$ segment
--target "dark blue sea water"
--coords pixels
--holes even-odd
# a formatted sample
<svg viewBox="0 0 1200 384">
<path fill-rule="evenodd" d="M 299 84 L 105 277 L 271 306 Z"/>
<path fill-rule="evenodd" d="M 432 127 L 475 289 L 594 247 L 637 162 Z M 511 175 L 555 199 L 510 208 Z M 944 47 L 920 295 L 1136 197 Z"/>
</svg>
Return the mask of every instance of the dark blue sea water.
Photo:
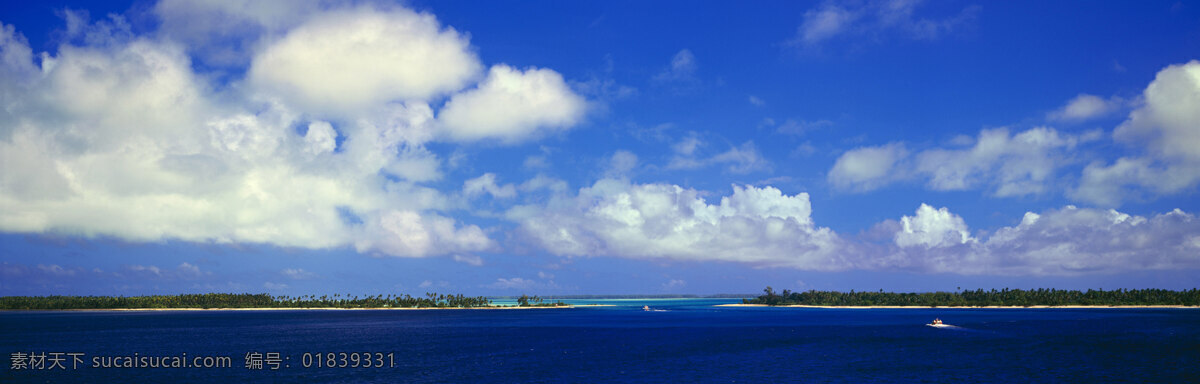
<svg viewBox="0 0 1200 384">
<path fill-rule="evenodd" d="M 578 382 L 999 382 L 1200 382 L 1200 309 L 879 309 L 721 308 L 711 306 L 733 300 L 691 300 L 593 301 L 617 306 L 570 309 L 399 311 L 0 312 L 0 382 L 228 382 L 264 381 L 303 382 L 447 382 L 451 383 Z M 232 368 L 92 368 L 93 357 L 135 355 L 142 356 L 229 356 Z M 384 368 L 317 367 L 315 360 L 305 369 L 303 356 L 332 352 L 392 353 Z M 83 353 L 78 369 L 65 354 L 67 369 L 12 370 L 13 353 Z M 245 358 L 247 353 L 280 353 L 280 369 L 246 369 Z M 939 329 L 923 326 L 936 316 L 960 328 Z M 642 311 L 643 304 L 661 311 Z"/>
</svg>

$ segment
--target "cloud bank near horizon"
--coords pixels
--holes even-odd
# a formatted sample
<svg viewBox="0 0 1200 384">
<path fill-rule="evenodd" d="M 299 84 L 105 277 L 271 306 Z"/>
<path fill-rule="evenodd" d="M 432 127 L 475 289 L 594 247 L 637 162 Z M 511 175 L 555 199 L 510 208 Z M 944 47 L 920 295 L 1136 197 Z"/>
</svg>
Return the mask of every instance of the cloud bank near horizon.
<svg viewBox="0 0 1200 384">
<path fill-rule="evenodd" d="M 452 165 L 431 147 L 477 145 L 514 146 L 568 133 L 586 122 L 594 103 L 555 69 L 482 62 L 468 34 L 442 24 L 434 15 L 401 7 L 316 2 L 244 4 L 162 1 L 154 9 L 162 24 L 157 32 L 138 36 L 118 17 L 95 21 L 68 11 L 73 26 L 55 54 L 34 51 L 14 26 L 0 26 L 0 185 L 0 231 L 113 237 L 138 243 L 168 240 L 225 243 L 258 243 L 309 249 L 351 248 L 362 254 L 401 257 L 449 257 L 471 266 L 486 265 L 479 253 L 511 252 L 510 235 L 539 251 L 564 257 L 608 257 L 677 262 L 724 262 L 812 271 L 885 270 L 1004 275 L 1064 275 L 1200 268 L 1200 221 L 1180 209 L 1145 217 L 1118 212 L 1122 202 L 1188 192 L 1200 181 L 1200 61 L 1164 67 L 1136 101 L 1080 94 L 1046 117 L 1053 122 L 1079 122 L 1127 110 L 1129 116 L 1110 133 L 1040 126 L 1024 130 L 991 128 L 932 147 L 899 141 L 842 151 L 823 179 L 836 192 L 867 193 L 903 183 L 916 183 L 931 191 L 982 191 L 999 200 L 1060 194 L 1084 206 L 1026 212 L 1017 225 L 972 231 L 965 219 L 935 203 L 921 204 L 912 214 L 878 223 L 868 231 L 877 236 L 840 234 L 814 221 L 810 192 L 787 194 L 776 186 L 735 184 L 727 196 L 668 182 L 636 183 L 627 176 L 644 164 L 633 151 L 615 151 L 604 173 L 575 190 L 550 174 L 502 185 L 503 176 L 487 171 L 451 189 L 435 187 Z M 972 10 L 942 21 L 914 18 L 912 6 L 897 9 L 899 18 L 886 18 L 882 2 L 852 9 L 826 4 L 806 14 L 798 38 L 812 46 L 846 34 L 899 30 L 919 39 L 933 39 L 971 19 Z M 752 140 L 707 157 L 696 150 L 706 144 L 694 133 L 673 144 L 664 171 L 686 171 L 718 166 L 737 175 L 772 171 L 773 164 Z M 684 48 L 655 82 L 695 81 L 697 57 Z M 1080 151 L 1098 143 L 1122 145 L 1134 153 L 1114 160 L 1080 156 Z M 495 227 L 483 228 L 471 209 L 484 201 L 501 207 Z M 533 286 L 532 279 L 497 280 L 496 286 Z M 1080 175 L 1066 174 L 1073 163 L 1084 167 Z"/>
</svg>

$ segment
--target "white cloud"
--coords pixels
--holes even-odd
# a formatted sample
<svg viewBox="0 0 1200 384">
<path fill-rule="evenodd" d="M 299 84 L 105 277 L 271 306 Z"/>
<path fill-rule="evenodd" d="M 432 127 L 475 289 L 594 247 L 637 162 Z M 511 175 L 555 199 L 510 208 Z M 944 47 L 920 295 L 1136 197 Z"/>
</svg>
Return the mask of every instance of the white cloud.
<svg viewBox="0 0 1200 384">
<path fill-rule="evenodd" d="M 807 157 L 811 156 L 817 152 L 817 148 L 813 145 L 811 141 L 807 141 L 800 144 L 795 149 L 790 152 L 789 157 Z"/>
<path fill-rule="evenodd" d="M 863 2 L 841 3 L 827 0 L 818 7 L 805 12 L 803 19 L 791 43 L 810 47 L 815 46 L 842 36 L 868 37 L 877 40 L 898 36 L 922 40 L 935 39 L 962 28 L 974 19 L 980 8 L 976 5 L 965 8 L 953 16 L 941 18 L 924 18 L 916 16 L 916 8 L 924 1 L 920 0 L 872 0 Z"/>
<path fill-rule="evenodd" d="M 667 282 L 662 284 L 663 289 L 668 290 L 680 289 L 686 287 L 687 284 L 686 281 L 678 279 L 672 279 Z"/>
<path fill-rule="evenodd" d="M 1128 199 L 1154 195 L 1175 194 L 1194 187 L 1200 180 L 1200 128 L 1200 90 L 1200 61 L 1193 60 L 1188 63 L 1169 66 L 1160 71 L 1143 92 L 1142 102 L 1112 134 L 1116 141 L 1144 150 L 1144 155 L 1120 158 L 1110 165 L 1094 163 L 1085 168 L 1080 184 L 1070 195 L 1075 198 L 1102 205 L 1115 206 Z"/>
<path fill-rule="evenodd" d="M 695 134 L 691 134 L 672 145 L 673 155 L 666 166 L 667 170 L 686 169 L 697 169 L 713 165 L 725 165 L 728 172 L 741 174 L 771 169 L 771 163 L 759 153 L 753 141 L 748 141 L 739 146 L 735 146 L 726 151 L 707 158 L 699 156 L 698 150 L 707 144 L 698 138 Z"/>
<path fill-rule="evenodd" d="M 317 121 L 309 124 L 304 140 L 307 145 L 306 149 L 310 154 L 319 155 L 333 152 L 336 148 L 336 140 L 337 134 L 330 123 L 321 121 Z"/>
<path fill-rule="evenodd" d="M 124 16 L 111 13 L 107 15 L 107 20 L 103 19 L 92 22 L 88 10 L 80 10 L 64 9 L 61 14 L 66 24 L 66 29 L 63 37 L 69 40 L 82 41 L 85 45 L 100 46 L 125 42 L 132 40 L 133 36 L 130 24 L 125 20 Z"/>
<path fill-rule="evenodd" d="M 498 278 L 497 281 L 487 286 L 488 288 L 497 289 L 520 290 L 527 290 L 536 288 L 540 286 L 540 284 L 534 280 L 524 279 L 519 277 L 515 277 L 510 279 Z"/>
<path fill-rule="evenodd" d="M 841 240 L 829 229 L 815 226 L 811 219 L 811 209 L 807 193 L 789 196 L 774 188 L 733 187 L 733 195 L 721 198 L 719 205 L 708 204 L 697 191 L 666 184 L 631 184 L 627 181 L 604 179 L 572 196 L 556 196 L 537 212 L 508 216 L 520 223 L 521 230 L 528 238 L 553 254 L 575 256 L 612 256 L 647 259 L 734 261 L 767 266 L 786 266 L 814 270 L 844 269 L 848 266 L 837 251 Z"/>
<path fill-rule="evenodd" d="M 696 150 L 704 145 L 703 141 L 700 140 L 695 133 L 692 133 L 682 139 L 676 143 L 672 145 L 672 150 L 676 153 L 683 156 L 693 156 L 696 152 Z"/>
<path fill-rule="evenodd" d="M 425 280 L 419 284 L 418 287 L 421 288 L 427 288 L 433 286 L 433 282 L 429 280 Z"/>
<path fill-rule="evenodd" d="M 280 273 L 286 277 L 296 280 L 302 280 L 316 278 L 317 276 L 315 273 L 307 271 L 303 269 L 299 268 L 286 268 L 288 269 L 283 269 Z"/>
<path fill-rule="evenodd" d="M 815 44 L 833 37 L 844 32 L 859 17 L 858 13 L 848 10 L 830 2 L 826 2 L 818 9 L 809 10 L 805 13 L 797 36 L 799 41 L 805 44 Z"/>
<path fill-rule="evenodd" d="M 47 265 L 37 264 L 38 269 L 48 274 L 55 276 L 74 276 L 77 272 L 74 270 L 66 269 L 56 264 Z"/>
<path fill-rule="evenodd" d="M 894 239 L 895 244 L 901 247 L 923 246 L 927 248 L 933 248 L 957 245 L 973 241 L 962 218 L 949 212 L 947 208 L 936 209 L 923 203 L 918 209 L 915 216 L 903 216 L 901 220 L 901 230 L 895 234 Z"/>
<path fill-rule="evenodd" d="M 370 220 L 371 225 L 368 229 L 368 236 L 355 244 L 360 253 L 377 250 L 393 256 L 410 257 L 421 257 L 441 254 L 484 251 L 497 246 L 478 226 L 472 225 L 457 226 L 455 220 L 434 214 L 418 214 L 417 212 L 392 210 L 383 212 Z"/>
<path fill-rule="evenodd" d="M 198 277 L 204 274 L 199 268 L 199 267 L 189 263 L 185 262 L 180 264 L 177 268 L 179 274 L 184 277 Z"/>
<path fill-rule="evenodd" d="M 928 178 L 927 186 L 934 190 L 965 190 L 985 185 L 992 186 L 994 195 L 1002 197 L 1045 193 L 1047 183 L 1058 169 L 1067 164 L 1067 156 L 1063 151 L 1072 149 L 1082 141 L 1092 140 L 1093 135 L 1075 136 L 1062 134 L 1051 128 L 1039 127 L 1012 135 L 1004 128 L 985 130 L 981 131 L 973 147 L 962 149 L 930 149 L 916 155 L 916 173 Z"/>
<path fill-rule="evenodd" d="M 834 122 L 827 120 L 823 120 L 809 121 L 803 120 L 787 119 L 775 129 L 777 133 L 802 136 L 814 130 L 826 127 L 832 126 Z M 773 125 L 774 121 L 772 120 L 768 120 L 769 125 Z"/>
<path fill-rule="evenodd" d="M 1104 206 L 1120 206 L 1124 201 L 1146 199 L 1152 196 L 1173 194 L 1194 186 L 1200 177 L 1200 164 L 1184 162 L 1174 163 L 1158 161 L 1145 157 L 1123 157 L 1108 165 L 1098 162 L 1091 163 L 1083 170 L 1080 185 L 1067 193 L 1072 198 Z"/>
<path fill-rule="evenodd" d="M 452 257 L 455 261 L 467 264 L 473 266 L 483 266 L 484 262 L 482 258 L 476 255 L 457 254 Z"/>
<path fill-rule="evenodd" d="M 467 197 L 476 197 L 485 193 L 489 194 L 494 198 L 511 198 L 516 196 L 516 187 L 511 184 L 506 184 L 500 187 L 496 182 L 496 175 L 492 173 L 486 173 L 478 177 L 464 181 L 463 192 Z"/>
<path fill-rule="evenodd" d="M 562 180 L 539 174 L 533 178 L 528 180 L 520 185 L 519 188 L 522 191 L 533 191 L 545 189 L 555 193 L 560 193 L 565 192 L 568 186 L 566 182 Z"/>
<path fill-rule="evenodd" d="M 751 94 L 748 98 L 749 103 L 750 103 L 755 106 L 762 106 L 766 104 L 766 102 L 762 99 L 756 96 L 752 95 Z"/>
<path fill-rule="evenodd" d="M 908 151 L 903 143 L 893 143 L 882 146 L 872 147 L 861 147 L 843 153 L 837 160 L 828 174 L 827 179 L 834 187 L 841 189 L 862 192 L 873 190 L 893 181 L 903 175 L 895 169 L 897 163 L 908 156 Z"/>
<path fill-rule="evenodd" d="M 748 141 L 739 146 L 731 148 L 727 151 L 714 156 L 707 162 L 715 164 L 725 164 L 728 172 L 741 174 L 770 169 L 771 165 L 769 161 L 763 158 L 752 141 Z"/>
<path fill-rule="evenodd" d="M 454 67 L 426 62 L 442 56 L 422 54 L 412 63 L 386 57 L 387 71 L 361 76 L 381 76 L 378 82 L 330 85 L 311 73 L 289 78 L 287 66 L 274 73 L 248 73 L 260 85 L 298 87 L 277 99 L 255 94 L 257 88 L 234 85 L 222 88 L 208 82 L 212 73 L 197 73 L 187 54 L 170 40 L 100 36 L 106 28 L 80 27 L 96 45 L 61 45 L 56 56 L 43 55 L 40 70 L 26 41 L 9 25 L 0 30 L 0 124 L 0 230 L 23 233 L 52 232 L 78 236 L 109 236 L 130 241 L 174 240 L 225 243 L 265 243 L 284 247 L 327 248 L 354 245 L 360 252 L 408 257 L 463 254 L 495 246 L 480 227 L 461 224 L 437 212 L 457 206 L 439 191 L 415 183 L 441 178 L 440 159 L 423 145 L 439 135 L 433 109 L 424 101 L 391 101 L 395 98 L 422 97 L 453 91 L 464 85 L 455 76 L 444 75 Z M 316 13 L 294 23 L 299 29 L 277 33 L 282 39 L 265 46 L 255 65 L 300 54 L 307 43 L 330 44 L 356 30 L 373 26 L 408 34 L 382 36 L 380 31 L 363 31 L 364 47 L 460 50 L 447 56 L 474 59 L 461 35 L 439 27 L 433 17 L 400 9 L 357 8 Z M 307 109 L 333 86 L 363 85 L 362 99 Z M 370 105 L 370 113 L 350 119 L 307 120 L 332 108 L 344 111 Z M 305 42 L 296 37 L 325 30 L 329 35 Z M 349 52 L 340 59 L 371 59 L 362 52 Z M 333 26 L 330 20 L 356 20 L 364 23 Z"/>
<path fill-rule="evenodd" d="M 162 270 L 156 266 L 130 265 L 132 266 L 127 266 L 128 270 L 136 272 L 143 272 L 157 276 L 162 276 Z"/>
<path fill-rule="evenodd" d="M 322 3 L 330 5 L 335 2 L 319 0 L 216 0 L 212 1 L 160 0 L 154 6 L 152 12 L 161 22 L 158 32 L 165 38 L 182 43 L 202 62 L 219 67 L 239 67 L 248 64 L 255 49 L 261 44 L 264 37 L 281 35 L 320 11 Z"/>
<path fill-rule="evenodd" d="M 928 189 L 942 191 L 965 190 L 988 187 L 995 196 L 1002 197 L 1043 194 L 1058 170 L 1073 161 L 1069 151 L 1081 144 L 1098 138 L 1098 132 L 1089 132 L 1079 135 L 1062 134 L 1052 128 L 1038 127 L 1014 134 L 1005 128 L 983 129 L 975 140 L 953 140 L 961 144 L 973 141 L 968 148 L 932 148 L 911 155 L 903 143 L 893 143 L 883 146 L 858 148 L 845 153 L 837 160 L 827 179 L 837 188 L 859 192 L 873 190 L 893 182 L 914 179 L 924 179 Z"/>
<path fill-rule="evenodd" d="M 289 103 L 310 112 L 328 113 L 339 117 L 348 117 L 390 101 L 423 100 L 463 88 L 477 75 L 481 66 L 466 37 L 451 28 L 443 28 L 432 14 L 422 14 L 401 8 L 379 10 L 368 7 L 322 12 L 290 31 L 282 38 L 271 43 L 254 57 L 248 75 L 249 81 L 269 94 L 284 99 Z"/>
<path fill-rule="evenodd" d="M 420 145 L 402 144 L 395 149 L 395 155 L 384 168 L 385 172 L 413 182 L 420 182 L 436 180 L 442 178 L 441 167 L 441 162 L 437 155 Z"/>
<path fill-rule="evenodd" d="M 653 80 L 659 82 L 695 82 L 694 74 L 698 68 L 694 54 L 689 49 L 682 49 L 673 56 L 669 66 L 661 72 L 654 76 Z"/>
<path fill-rule="evenodd" d="M 625 150 L 617 150 L 609 159 L 608 164 L 605 170 L 606 177 L 620 177 L 626 175 L 638 166 L 638 158 L 636 154 Z"/>
<path fill-rule="evenodd" d="M 1159 72 L 1143 93 L 1144 103 L 1130 113 L 1129 118 L 1114 131 L 1114 139 L 1123 142 L 1144 144 L 1153 155 L 1166 159 L 1195 160 L 1200 158 L 1200 130 L 1195 128 L 1200 125 L 1200 108 L 1195 107 L 1200 104 L 1200 61 L 1193 60 L 1188 63 L 1168 66 Z"/>
<path fill-rule="evenodd" d="M 270 291 L 282 291 L 288 289 L 290 285 L 282 283 L 264 282 L 263 287 L 264 288 Z"/>
<path fill-rule="evenodd" d="M 915 213 L 890 222 L 887 243 L 880 246 L 845 241 L 836 234 L 813 223 L 807 195 L 786 196 L 773 188 L 735 187 L 733 195 L 721 198 L 720 205 L 706 203 L 696 191 L 660 184 L 636 184 L 615 180 L 601 180 L 591 187 L 581 189 L 577 195 L 551 200 L 537 214 L 516 218 L 523 234 L 550 253 L 565 256 L 601 256 L 655 259 L 726 261 L 809 270 L 872 269 L 897 269 L 977 275 L 1064 275 L 1200 267 L 1200 220 L 1180 210 L 1147 218 L 1112 211 L 1073 208 L 1026 214 L 1020 224 L 973 236 L 965 220 L 948 209 L 922 204 Z"/>
<path fill-rule="evenodd" d="M 473 141 L 493 139 L 506 143 L 516 143 L 571 128 L 581 120 L 586 111 L 586 104 L 583 98 L 570 90 L 559 73 L 549 69 L 529 68 L 523 71 L 504 65 L 495 65 L 478 87 L 453 95 L 439 113 L 438 120 L 450 139 L 461 141 Z"/>
<path fill-rule="evenodd" d="M 549 167 L 549 163 L 546 156 L 542 155 L 531 155 L 526 157 L 524 161 L 522 166 L 527 169 L 543 169 Z"/>
<path fill-rule="evenodd" d="M 1200 267 L 1200 221 L 1193 215 L 1177 210 L 1149 218 L 1131 215 L 1112 210 L 1077 208 L 1072 206 L 1040 213 L 1027 212 L 1018 225 L 1000 228 L 987 237 L 977 239 L 969 237 L 962 219 L 944 209 L 936 211 L 923 204 L 914 220 L 925 221 L 939 229 L 917 237 L 922 242 L 906 245 L 901 242 L 908 233 L 908 227 L 897 231 L 895 241 L 900 248 L 881 251 L 894 256 L 888 261 L 892 267 L 911 268 L 932 272 L 946 272 L 966 274 L 1015 275 L 1070 275 L 1123 272 L 1138 270 L 1159 270 Z"/>
<path fill-rule="evenodd" d="M 1079 94 L 1062 107 L 1048 114 L 1047 118 L 1051 120 L 1073 122 L 1083 121 L 1104 116 L 1120 108 L 1123 101 L 1116 97 L 1106 100 L 1097 96 L 1088 94 Z"/>
</svg>

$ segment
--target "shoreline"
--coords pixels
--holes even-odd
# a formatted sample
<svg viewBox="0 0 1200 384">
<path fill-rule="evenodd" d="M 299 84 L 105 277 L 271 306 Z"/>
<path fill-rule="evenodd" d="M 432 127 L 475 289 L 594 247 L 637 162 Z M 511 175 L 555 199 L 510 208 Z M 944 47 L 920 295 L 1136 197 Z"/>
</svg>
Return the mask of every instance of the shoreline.
<svg viewBox="0 0 1200 384">
<path fill-rule="evenodd" d="M 1107 308 L 1130 309 L 1145 309 L 1168 308 L 1193 309 L 1200 309 L 1200 306 L 1168 305 L 1074 305 L 1053 306 L 1045 305 L 1021 306 L 828 306 L 806 305 L 785 305 L 771 306 L 764 304 L 720 304 L 715 307 L 764 307 L 787 308 L 809 308 L 832 309 L 1102 309 Z"/>
<path fill-rule="evenodd" d="M 367 308 L 319 307 L 287 308 L 264 307 L 246 308 L 108 308 L 86 309 L 2 309 L 0 312 L 13 311 L 62 311 L 85 312 L 120 312 L 143 311 L 284 311 L 288 310 L 303 311 L 322 311 L 326 310 L 341 311 L 374 310 L 513 310 L 536 309 L 561 309 L 587 307 L 612 306 L 610 305 L 568 305 L 566 306 L 536 306 L 518 307 L 514 306 L 462 307 L 389 307 Z"/>
</svg>

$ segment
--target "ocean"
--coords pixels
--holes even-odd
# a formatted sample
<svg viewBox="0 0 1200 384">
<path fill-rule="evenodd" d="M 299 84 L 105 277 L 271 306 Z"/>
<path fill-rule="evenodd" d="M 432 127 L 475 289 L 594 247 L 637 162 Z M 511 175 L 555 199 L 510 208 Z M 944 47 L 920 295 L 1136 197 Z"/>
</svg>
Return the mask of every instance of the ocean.
<svg viewBox="0 0 1200 384">
<path fill-rule="evenodd" d="M 606 304 L 612 306 L 563 309 L 498 310 L 210 311 L 68 312 L 0 311 L 1 382 L 323 382 L 570 383 L 577 382 L 754 383 L 787 382 L 906 383 L 911 382 L 1200 382 L 1200 309 L 842 309 L 713 307 L 734 299 L 673 299 L 669 300 L 564 300 L 576 304 Z M 923 325 L 936 317 L 957 327 L 935 328 Z M 188 363 L 189 367 L 161 367 Z"/>
</svg>

